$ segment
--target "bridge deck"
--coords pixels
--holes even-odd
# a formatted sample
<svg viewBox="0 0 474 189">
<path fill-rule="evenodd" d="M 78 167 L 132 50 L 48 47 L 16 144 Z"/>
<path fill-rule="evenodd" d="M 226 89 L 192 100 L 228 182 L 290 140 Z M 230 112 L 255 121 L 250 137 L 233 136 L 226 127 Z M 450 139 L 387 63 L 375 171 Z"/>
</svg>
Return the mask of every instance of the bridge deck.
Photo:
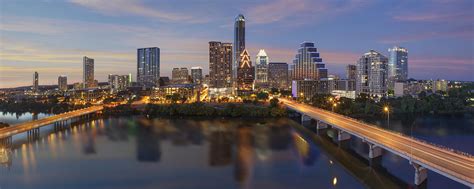
<svg viewBox="0 0 474 189">
<path fill-rule="evenodd" d="M 474 158 L 464 155 L 442 148 L 393 132 L 382 129 L 372 125 L 368 124 L 334 113 L 324 110 L 285 99 L 280 100 L 289 108 L 326 123 L 337 128 L 375 144 L 385 149 L 401 156 L 411 161 L 421 165 L 431 170 L 446 176 L 452 179 L 460 182 L 470 187 L 474 187 Z"/>
<path fill-rule="evenodd" d="M 83 108 L 85 109 L 76 110 L 64 113 L 55 115 L 41 119 L 22 123 L 18 124 L 12 125 L 9 127 L 4 128 L 0 129 L 0 138 L 4 138 L 12 136 L 16 134 L 20 133 L 47 125 L 51 124 L 58 121 L 66 120 L 79 116 L 84 115 L 103 110 L 103 106 L 91 106 L 93 107 Z"/>
</svg>

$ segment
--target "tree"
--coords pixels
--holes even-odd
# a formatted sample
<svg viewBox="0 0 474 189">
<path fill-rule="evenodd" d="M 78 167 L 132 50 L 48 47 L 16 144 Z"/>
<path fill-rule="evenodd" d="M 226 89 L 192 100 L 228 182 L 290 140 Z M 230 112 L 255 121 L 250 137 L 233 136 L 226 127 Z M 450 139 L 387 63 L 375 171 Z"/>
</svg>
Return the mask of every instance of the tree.
<svg viewBox="0 0 474 189">
<path fill-rule="evenodd" d="M 278 105 L 279 101 L 277 97 L 276 99 L 275 97 L 271 99 L 270 102 L 270 107 L 275 108 L 273 107 L 278 107 Z"/>
<path fill-rule="evenodd" d="M 258 94 L 257 92 L 256 98 L 259 100 L 267 100 L 269 98 L 269 94 L 266 92 L 259 92 Z"/>
</svg>

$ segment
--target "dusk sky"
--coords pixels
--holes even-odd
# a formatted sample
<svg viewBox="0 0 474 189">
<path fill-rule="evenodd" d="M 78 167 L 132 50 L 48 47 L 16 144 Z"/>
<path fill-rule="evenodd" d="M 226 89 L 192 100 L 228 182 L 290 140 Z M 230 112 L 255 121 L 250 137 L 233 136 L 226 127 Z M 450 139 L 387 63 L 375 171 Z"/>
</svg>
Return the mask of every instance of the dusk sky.
<svg viewBox="0 0 474 189">
<path fill-rule="evenodd" d="M 201 66 L 208 74 L 208 41 L 233 42 L 233 19 L 241 12 L 246 18 L 246 44 L 253 62 L 259 49 L 265 49 L 272 62 L 291 62 L 300 43 L 304 41 L 314 41 L 331 74 L 337 74 L 344 77 L 344 69 L 347 64 L 355 64 L 359 57 L 370 49 L 374 49 L 388 56 L 388 48 L 397 45 L 407 48 L 409 52 L 409 77 L 417 79 L 442 79 L 474 81 L 474 0 L 440 0 L 425 1 L 401 0 L 271 0 L 259 1 L 189 0 L 185 1 L 129 0 L 0 0 L 0 88 L 31 85 L 34 71 L 38 71 L 40 75 L 40 85 L 57 84 L 58 75 L 67 75 L 69 84 L 82 81 L 82 57 L 87 56 L 95 59 L 95 78 L 105 82 L 108 74 L 132 74 L 134 81 L 136 76 L 136 48 L 157 46 L 161 49 L 161 76 L 169 76 L 173 67 L 184 67 Z"/>
</svg>

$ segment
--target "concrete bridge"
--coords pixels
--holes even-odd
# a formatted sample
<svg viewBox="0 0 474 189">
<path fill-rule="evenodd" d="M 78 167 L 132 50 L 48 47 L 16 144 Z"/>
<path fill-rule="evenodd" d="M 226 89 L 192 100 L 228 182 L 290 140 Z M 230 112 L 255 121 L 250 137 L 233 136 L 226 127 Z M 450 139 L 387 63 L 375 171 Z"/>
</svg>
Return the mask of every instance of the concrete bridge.
<svg viewBox="0 0 474 189">
<path fill-rule="evenodd" d="M 347 140 L 354 136 L 360 138 L 369 145 L 369 159 L 379 158 L 383 155 L 382 151 L 385 150 L 389 151 L 408 160 L 414 168 L 415 173 L 414 184 L 419 185 L 423 184 L 426 180 L 428 176 L 427 171 L 428 169 L 461 183 L 471 188 L 474 188 L 474 158 L 470 155 L 459 153 L 449 149 L 443 148 L 394 132 L 382 129 L 370 124 L 364 123 L 351 118 L 324 110 L 285 99 L 280 99 L 286 107 L 301 114 L 302 121 L 315 120 L 317 129 L 323 129 L 331 127 L 337 130 L 337 141 L 343 141 Z"/>
<path fill-rule="evenodd" d="M 6 127 L 0 129 L 0 138 L 3 141 L 9 141 L 11 136 L 24 132 L 28 132 L 28 137 L 40 134 L 39 133 L 39 128 L 51 124 L 61 122 L 66 122 L 69 120 L 78 118 L 79 119 L 85 117 L 89 117 L 91 114 L 102 111 L 105 108 L 102 106 L 94 106 L 86 108 L 72 111 L 60 114 L 55 115 L 41 119 L 17 124 Z"/>
</svg>

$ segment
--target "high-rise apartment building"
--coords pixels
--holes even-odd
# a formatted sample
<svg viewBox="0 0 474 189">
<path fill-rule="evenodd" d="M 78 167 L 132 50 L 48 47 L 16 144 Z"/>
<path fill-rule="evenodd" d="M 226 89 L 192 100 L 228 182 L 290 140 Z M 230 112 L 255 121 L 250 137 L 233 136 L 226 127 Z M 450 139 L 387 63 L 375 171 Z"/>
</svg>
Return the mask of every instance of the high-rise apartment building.
<svg viewBox="0 0 474 189">
<path fill-rule="evenodd" d="M 232 43 L 223 43 L 215 41 L 211 41 L 209 44 L 209 83 L 210 87 L 215 88 L 227 88 L 232 87 Z"/>
<path fill-rule="evenodd" d="M 373 50 L 366 53 L 358 60 L 357 65 L 357 71 L 356 88 L 357 94 L 364 93 L 373 96 L 379 96 L 379 97 L 387 95 L 387 69 L 388 59 L 384 56 L 378 52 Z"/>
<path fill-rule="evenodd" d="M 39 85 L 39 76 L 38 72 L 35 71 L 35 72 L 33 76 L 33 80 L 32 91 L 36 93 L 37 91 L 38 93 Z"/>
<path fill-rule="evenodd" d="M 254 69 L 255 69 L 252 65 L 252 64 L 249 53 L 245 48 L 241 55 L 240 54 L 241 59 L 239 62 L 238 72 L 237 83 L 237 90 L 241 92 L 244 92 L 253 90 L 254 86 L 254 73 L 255 73 Z"/>
<path fill-rule="evenodd" d="M 160 72 L 160 49 L 157 47 L 151 47 L 147 48 L 141 48 L 137 49 L 137 81 L 140 85 L 149 87 L 154 86 L 158 86 L 159 84 Z"/>
<path fill-rule="evenodd" d="M 67 76 L 63 75 L 62 75 L 58 77 L 58 90 L 63 91 L 67 91 L 68 89 L 67 80 Z"/>
<path fill-rule="evenodd" d="M 393 48 L 389 48 L 388 50 L 389 54 L 388 69 L 388 74 L 389 88 L 393 88 L 394 83 L 397 82 L 403 82 L 407 80 L 408 78 L 408 52 L 406 48 L 395 46 Z"/>
<path fill-rule="evenodd" d="M 288 80 L 288 64 L 286 63 L 272 62 L 268 64 L 268 79 L 269 87 L 273 88 L 282 89 L 288 89 L 289 85 Z"/>
<path fill-rule="evenodd" d="M 303 42 L 300 46 L 294 60 L 293 61 L 293 65 L 291 65 L 292 74 L 292 80 L 318 80 L 323 78 L 327 78 L 328 74 L 319 52 L 318 52 L 316 47 L 315 47 L 314 43 L 310 42 Z"/>
<path fill-rule="evenodd" d="M 202 84 L 203 77 L 202 72 L 202 68 L 200 67 L 192 67 L 191 70 L 191 78 L 193 83 L 198 85 Z"/>
<path fill-rule="evenodd" d="M 260 49 L 256 57 L 255 68 L 255 83 L 256 87 L 263 87 L 268 85 L 268 70 L 269 58 L 266 53 L 264 49 Z"/>
<path fill-rule="evenodd" d="M 187 68 L 185 67 L 181 67 L 183 68 L 173 68 L 172 73 L 172 83 L 175 84 L 189 84 L 189 72 Z"/>
<path fill-rule="evenodd" d="M 232 74 L 232 80 L 234 93 L 235 93 L 235 89 L 238 88 L 237 83 L 238 71 L 240 66 L 241 56 L 242 55 L 244 50 L 245 50 L 245 20 L 244 15 L 240 14 L 236 17 L 234 25 L 234 36 L 233 53 Z"/>
<path fill-rule="evenodd" d="M 122 91 L 127 89 L 131 84 L 131 82 L 130 75 L 114 75 L 110 74 L 108 77 L 108 82 L 111 90 L 114 92 Z"/>
<path fill-rule="evenodd" d="M 83 88 L 90 88 L 95 87 L 94 82 L 94 59 L 84 56 L 83 59 Z"/>
</svg>

